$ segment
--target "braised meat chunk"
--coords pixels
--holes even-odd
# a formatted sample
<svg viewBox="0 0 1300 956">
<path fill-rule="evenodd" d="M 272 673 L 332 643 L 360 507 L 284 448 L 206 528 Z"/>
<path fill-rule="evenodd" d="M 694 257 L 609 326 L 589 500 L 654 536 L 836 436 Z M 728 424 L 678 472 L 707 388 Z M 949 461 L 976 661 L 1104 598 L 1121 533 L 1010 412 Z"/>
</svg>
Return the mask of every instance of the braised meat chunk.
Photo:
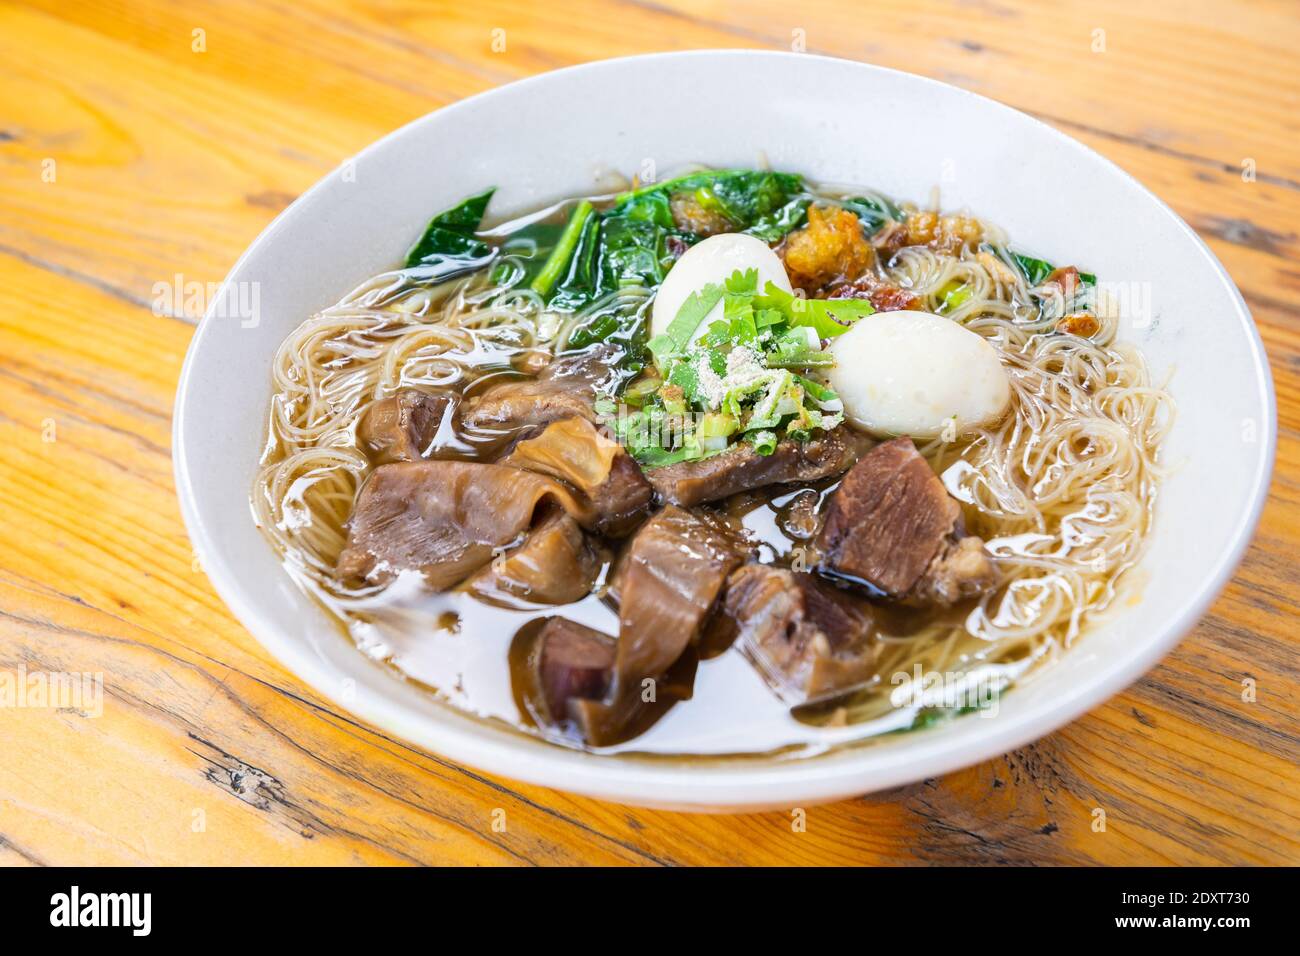
<svg viewBox="0 0 1300 956">
<path fill-rule="evenodd" d="M 589 594 L 600 571 L 600 559 L 575 520 L 563 511 L 555 511 L 539 523 L 519 546 L 495 559 L 465 582 L 463 587 L 482 601 L 515 607 L 521 602 L 558 605 L 577 601 Z"/>
<path fill-rule="evenodd" d="M 818 544 L 823 555 L 821 570 L 830 575 L 868 588 L 891 599 L 903 599 L 929 575 L 917 593 L 944 602 L 948 595 L 972 594 L 991 585 L 993 578 L 992 566 L 977 537 L 974 545 L 961 545 L 964 534 L 960 508 L 906 436 L 878 445 L 849 471 L 831 497 Z"/>
<path fill-rule="evenodd" d="M 824 525 L 818 541 L 824 556 L 824 568 L 839 576 L 869 585 L 887 596 L 899 599 L 914 585 L 956 527 L 961 511 L 907 437 L 881 444 L 860 460 L 846 475 L 830 499 Z"/>
<path fill-rule="evenodd" d="M 848 469 L 870 444 L 869 440 L 851 429 L 841 426 L 817 438 L 801 443 L 784 439 L 770 455 L 761 455 L 747 442 L 738 442 L 720 454 L 702 460 L 682 462 L 649 470 L 646 475 L 664 501 L 684 507 L 722 499 L 736 493 L 774 484 L 812 481 L 837 475 Z"/>
<path fill-rule="evenodd" d="M 596 513 L 595 529 L 605 534 L 618 537 L 631 531 L 647 511 L 653 497 L 653 490 L 636 463 L 617 442 L 605 436 L 589 420 L 574 417 L 555 422 L 547 426 L 537 437 L 521 441 L 502 463 L 548 475 L 568 482 L 589 498 Z"/>
<path fill-rule="evenodd" d="M 617 740 L 645 700 L 646 681 L 652 682 L 653 697 L 658 697 L 665 678 L 697 637 L 720 595 L 728 575 L 745 558 L 745 550 L 726 528 L 704 517 L 669 505 L 642 526 L 631 540 L 620 571 L 619 633 L 612 695 L 608 701 L 579 701 L 570 707 L 587 741 L 596 746 Z"/>
<path fill-rule="evenodd" d="M 616 641 L 605 634 L 562 617 L 553 617 L 546 622 L 538 636 L 538 682 L 541 698 L 551 723 L 559 725 L 568 720 L 570 700 L 597 700 L 605 696 L 612 680 L 616 653 Z"/>
<path fill-rule="evenodd" d="M 587 351 L 557 358 L 532 379 L 508 382 L 493 386 L 468 401 L 461 421 L 470 428 L 509 431 L 542 426 L 561 419 L 578 417 L 595 420 L 594 403 L 597 391 L 610 389 L 619 374 L 616 365 L 619 351 L 611 346 L 599 346 Z"/>
<path fill-rule="evenodd" d="M 422 458 L 438 438 L 440 430 L 451 428 L 459 397 L 452 393 L 433 394 L 415 389 L 403 389 L 387 398 L 373 403 L 361 418 L 357 428 L 358 443 L 376 465 L 397 461 L 413 461 Z"/>
<path fill-rule="evenodd" d="M 812 700 L 862 683 L 873 677 L 877 646 L 873 639 L 875 628 L 869 604 L 818 581 L 813 575 L 750 563 L 730 575 L 723 610 L 734 620 L 741 649 L 782 699 L 792 704 Z"/>
<path fill-rule="evenodd" d="M 336 573 L 341 580 L 383 584 L 405 569 L 419 571 L 433 590 L 446 590 L 486 564 L 498 550 L 514 546 L 531 527 L 542 509 L 560 508 L 588 527 L 595 517 L 589 505 L 554 479 L 497 464 L 426 460 L 383 465 L 376 469 L 362 488 L 350 522 L 348 541 L 337 562 Z"/>
<path fill-rule="evenodd" d="M 621 451 L 614 459 L 607 479 L 588 493 L 598 516 L 597 531 L 617 537 L 629 532 L 639 523 L 653 501 L 654 491 L 637 462 L 629 455 Z"/>
<path fill-rule="evenodd" d="M 696 637 L 705 618 L 713 606 L 729 573 L 741 562 L 745 552 L 727 529 L 702 516 L 668 505 L 644 525 L 633 538 L 620 571 L 620 596 L 619 675 L 622 680 L 634 681 L 661 676 L 680 655 L 688 643 Z"/>
<path fill-rule="evenodd" d="M 915 606 L 938 606 L 954 604 L 992 589 L 997 584 L 997 574 L 980 538 L 972 535 L 963 535 L 959 533 L 945 541 L 937 555 L 904 599 L 904 603 Z"/>
</svg>

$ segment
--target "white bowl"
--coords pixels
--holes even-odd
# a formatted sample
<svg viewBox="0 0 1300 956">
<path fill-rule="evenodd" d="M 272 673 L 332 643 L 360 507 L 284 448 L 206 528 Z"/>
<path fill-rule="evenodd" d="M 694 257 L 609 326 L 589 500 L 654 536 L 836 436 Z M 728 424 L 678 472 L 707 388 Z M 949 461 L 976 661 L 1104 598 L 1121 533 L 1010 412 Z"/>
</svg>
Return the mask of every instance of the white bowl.
<svg viewBox="0 0 1300 956">
<path fill-rule="evenodd" d="M 373 145 L 308 191 L 271 224 L 233 267 L 227 282 L 260 293 L 260 321 L 252 328 L 211 308 L 190 345 L 175 407 L 175 471 L 185 522 L 211 581 L 242 623 L 293 673 L 338 706 L 407 741 L 488 772 L 621 802 L 688 810 L 793 807 L 905 784 L 988 759 L 1039 738 L 1108 699 L 1153 666 L 1192 627 L 1228 579 L 1249 541 L 1268 487 L 1275 444 L 1275 398 L 1262 344 L 1241 296 L 1210 250 L 1171 210 L 1120 169 L 1070 138 L 1011 108 L 929 79 L 856 63 L 798 54 L 706 51 L 611 60 L 554 72 L 488 92 L 419 119 Z M 1016 246 L 1052 261 L 1085 263 L 1103 278 L 1136 282 L 1150 294 L 1150 321 L 1125 328 L 1123 337 L 1143 348 L 1158 381 L 1168 372 L 1180 411 L 1163 459 L 1180 467 L 1161 489 L 1149 548 L 1136 574 L 1141 598 L 1086 634 L 1062 660 L 1003 698 L 995 719 L 972 717 L 808 760 L 603 757 L 564 749 L 462 714 L 368 661 L 293 584 L 250 518 L 248 499 L 266 426 L 272 355 L 288 332 L 366 277 L 396 264 L 432 213 L 489 184 L 500 186 L 490 211 L 494 217 L 595 190 L 601 171 L 669 170 L 685 163 L 752 166 L 763 157 L 775 168 L 924 201 L 937 183 L 946 208 L 965 207 L 1007 229 Z"/>
</svg>

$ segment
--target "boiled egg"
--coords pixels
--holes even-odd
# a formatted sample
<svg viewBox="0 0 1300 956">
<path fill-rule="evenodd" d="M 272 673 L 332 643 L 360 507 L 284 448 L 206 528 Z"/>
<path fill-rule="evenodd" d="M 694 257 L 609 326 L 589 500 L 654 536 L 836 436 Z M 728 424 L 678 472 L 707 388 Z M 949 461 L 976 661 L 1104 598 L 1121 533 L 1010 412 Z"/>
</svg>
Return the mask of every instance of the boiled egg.
<svg viewBox="0 0 1300 956">
<path fill-rule="evenodd" d="M 651 337 L 664 333 L 688 298 L 711 284 L 721 285 L 736 271 L 756 270 L 758 274 L 758 291 L 762 291 L 769 281 L 788 293 L 793 290 L 781 260 L 762 240 L 750 235 L 738 233 L 724 233 L 707 238 L 690 248 L 677 260 L 660 286 L 653 305 L 651 320 Z M 721 299 L 696 328 L 692 341 L 705 333 L 712 322 L 722 319 L 724 308 Z"/>
<path fill-rule="evenodd" d="M 941 437 L 950 440 L 1001 418 L 1010 403 L 1010 381 L 994 348 L 985 339 L 947 318 L 916 311 L 881 312 L 859 320 L 846 333 L 834 339 L 831 347 L 835 362 L 827 377 L 841 399 L 847 420 L 876 435 L 907 435 L 917 438 Z"/>
</svg>

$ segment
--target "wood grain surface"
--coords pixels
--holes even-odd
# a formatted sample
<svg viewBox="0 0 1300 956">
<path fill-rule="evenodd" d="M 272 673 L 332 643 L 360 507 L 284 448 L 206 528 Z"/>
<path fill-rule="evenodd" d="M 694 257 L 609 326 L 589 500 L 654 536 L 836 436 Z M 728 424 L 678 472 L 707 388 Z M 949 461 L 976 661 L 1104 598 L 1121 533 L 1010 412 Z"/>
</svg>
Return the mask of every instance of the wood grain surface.
<svg viewBox="0 0 1300 956">
<path fill-rule="evenodd" d="M 1293 0 L 1069 4 L 1004 0 L 865 2 L 403 2 L 399 0 L 75 3 L 0 4 L 0 673 L 103 672 L 103 711 L 0 706 L 0 862 L 15 864 L 277 863 L 608 864 L 1042 863 L 1269 864 L 1300 862 L 1297 624 L 1300 585 L 1300 85 L 1300 10 Z M 1276 477 L 1256 540 L 1234 580 L 1183 645 L 1134 687 L 1056 734 L 995 761 L 898 790 L 808 810 L 803 833 L 786 813 L 704 817 L 628 809 L 482 775 L 373 731 L 297 683 L 234 621 L 197 566 L 175 500 L 169 451 L 172 397 L 195 315 L 152 310 L 155 282 L 220 280 L 245 246 L 297 194 L 375 138 L 427 111 L 520 77 L 587 60 L 660 49 L 792 46 L 919 72 L 996 98 L 1046 120 L 1117 162 L 1174 207 L 1208 241 L 1246 295 L 1269 351 L 1278 390 L 1280 438 Z"/>
</svg>

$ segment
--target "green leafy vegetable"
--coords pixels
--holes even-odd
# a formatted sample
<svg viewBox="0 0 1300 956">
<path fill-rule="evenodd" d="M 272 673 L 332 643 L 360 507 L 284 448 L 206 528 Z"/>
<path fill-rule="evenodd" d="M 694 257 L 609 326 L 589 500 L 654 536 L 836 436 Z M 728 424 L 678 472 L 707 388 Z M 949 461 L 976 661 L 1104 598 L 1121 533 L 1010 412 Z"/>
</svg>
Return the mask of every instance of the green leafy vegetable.
<svg viewBox="0 0 1300 956">
<path fill-rule="evenodd" d="M 833 338 L 844 333 L 858 319 L 874 313 L 874 309 L 867 300 L 853 299 L 807 299 L 785 291 L 768 281 L 762 296 L 756 297 L 755 304 L 760 307 L 773 309 L 781 313 L 792 326 L 810 326 L 821 339 Z"/>
<path fill-rule="evenodd" d="M 709 170 L 680 176 L 661 183 L 648 185 L 621 195 L 610 214 L 619 215 L 629 208 L 643 207 L 648 203 L 663 211 L 669 210 L 668 200 L 673 195 L 689 193 L 705 208 L 723 215 L 739 229 L 746 229 L 772 216 L 803 190 L 802 178 L 795 174 L 748 170 Z M 667 220 L 659 219 L 660 225 L 671 226 L 670 210 Z"/>
<path fill-rule="evenodd" d="M 760 357 L 764 372 L 746 390 L 731 390 L 725 401 L 737 420 L 736 435 L 757 427 L 740 428 L 740 414 L 749 420 L 759 399 L 779 401 L 778 426 L 805 433 L 817 416 L 803 414 L 806 391 L 778 397 L 779 373 L 805 371 L 832 364 L 824 341 L 844 332 L 852 323 L 873 310 L 864 300 L 806 301 L 769 285 L 759 290 L 757 272 L 737 273 L 720 285 L 698 290 L 683 306 L 665 334 L 645 343 L 645 296 L 615 294 L 630 288 L 654 290 L 685 249 L 702 238 L 674 219 L 674 205 L 683 196 L 736 231 L 746 231 L 771 244 L 804 223 L 812 198 L 798 175 L 760 170 L 729 169 L 695 172 L 624 193 L 607 209 L 597 211 L 588 200 L 574 203 L 566 222 L 530 223 L 505 238 L 498 251 L 476 234 L 494 191 L 486 189 L 434 217 L 407 257 L 408 269 L 416 279 L 437 282 L 478 269 L 496 259 L 491 278 L 502 286 L 531 289 L 542 296 L 550 309 L 577 314 L 564 347 L 578 350 L 600 342 L 617 341 L 625 345 L 623 365 L 635 373 L 650 354 L 662 379 L 655 390 L 639 398 L 643 412 L 664 411 L 658 390 L 669 389 L 670 402 L 683 402 L 703 414 L 716 395 L 716 381 L 728 378 L 728 359 L 738 347 Z M 688 434 L 657 449 L 691 455 L 712 453 L 722 436 Z M 867 222 L 898 214 L 888 202 L 868 197 L 846 201 Z M 700 337 L 700 326 L 721 301 L 720 317 Z M 808 397 L 808 410 L 833 415 Z M 701 376 L 714 383 L 705 391 Z"/>
<path fill-rule="evenodd" d="M 1037 286 L 1046 280 L 1056 267 L 1049 262 L 1012 251 L 1010 255 L 1022 272 L 1030 286 Z M 1080 271 L 1080 280 L 1088 285 L 1096 285 L 1096 275 Z"/>
<path fill-rule="evenodd" d="M 724 288 L 716 285 L 708 285 L 703 289 L 693 293 L 685 301 L 668 327 L 665 334 L 669 337 L 678 351 L 685 349 L 691 340 L 698 326 L 724 295 Z"/>
<path fill-rule="evenodd" d="M 874 233 L 889 220 L 902 221 L 904 217 L 900 210 L 891 202 L 883 197 L 856 197 L 842 201 L 843 205 L 857 215 L 868 233 Z"/>
<path fill-rule="evenodd" d="M 545 298 L 550 296 L 556 285 L 561 279 L 570 274 L 571 265 L 594 211 L 590 202 L 583 200 L 574 208 L 566 225 L 545 264 L 531 283 L 531 288 Z"/>
<path fill-rule="evenodd" d="M 663 228 L 655 222 L 643 219 L 611 217 L 604 220 L 601 227 L 600 276 L 600 288 L 613 289 L 628 281 L 652 288 L 662 282 L 665 271 L 663 266 L 661 245 L 665 234 Z"/>
<path fill-rule="evenodd" d="M 581 350 L 598 343 L 608 341 L 624 327 L 620 316 L 613 312 L 606 312 L 591 317 L 582 325 L 574 330 L 568 341 L 568 349 Z"/>
<path fill-rule="evenodd" d="M 804 224 L 811 198 L 806 196 L 793 199 L 781 207 L 767 214 L 759 216 L 745 231 L 769 243 L 777 242 L 786 235 Z"/>
<path fill-rule="evenodd" d="M 434 217 L 430 225 L 470 234 L 477 231 L 496 187 L 490 187 L 482 192 L 468 197 L 455 206 Z"/>
<path fill-rule="evenodd" d="M 501 260 L 493 271 L 492 277 L 494 282 L 502 283 L 515 276 L 516 270 L 522 269 L 522 273 L 515 284 L 528 286 L 548 260 L 550 252 L 555 246 L 563 230 L 563 225 L 551 222 L 534 222 L 512 233 L 502 243 L 500 249 Z"/>
<path fill-rule="evenodd" d="M 640 191 L 635 194 L 627 194 L 619 200 L 617 208 L 609 211 L 611 216 L 618 215 L 631 220 L 651 222 L 667 230 L 675 228 L 669 198 L 666 193 L 652 188 L 647 191 Z"/>
<path fill-rule="evenodd" d="M 422 236 L 408 252 L 405 262 L 407 269 L 418 270 L 422 277 L 439 280 L 480 267 L 492 258 L 493 250 L 488 244 L 475 236 L 490 199 L 495 191 L 494 187 L 467 198 L 432 218 Z"/>
<path fill-rule="evenodd" d="M 586 217 L 563 279 L 548 302 L 552 308 L 575 311 L 591 303 L 594 297 L 593 292 L 599 282 L 600 256 L 600 215 L 592 213 Z"/>
<path fill-rule="evenodd" d="M 1046 261 L 1018 253 L 1012 252 L 1012 257 L 1020 268 L 1030 286 L 1039 285 L 1055 268 Z"/>
</svg>

